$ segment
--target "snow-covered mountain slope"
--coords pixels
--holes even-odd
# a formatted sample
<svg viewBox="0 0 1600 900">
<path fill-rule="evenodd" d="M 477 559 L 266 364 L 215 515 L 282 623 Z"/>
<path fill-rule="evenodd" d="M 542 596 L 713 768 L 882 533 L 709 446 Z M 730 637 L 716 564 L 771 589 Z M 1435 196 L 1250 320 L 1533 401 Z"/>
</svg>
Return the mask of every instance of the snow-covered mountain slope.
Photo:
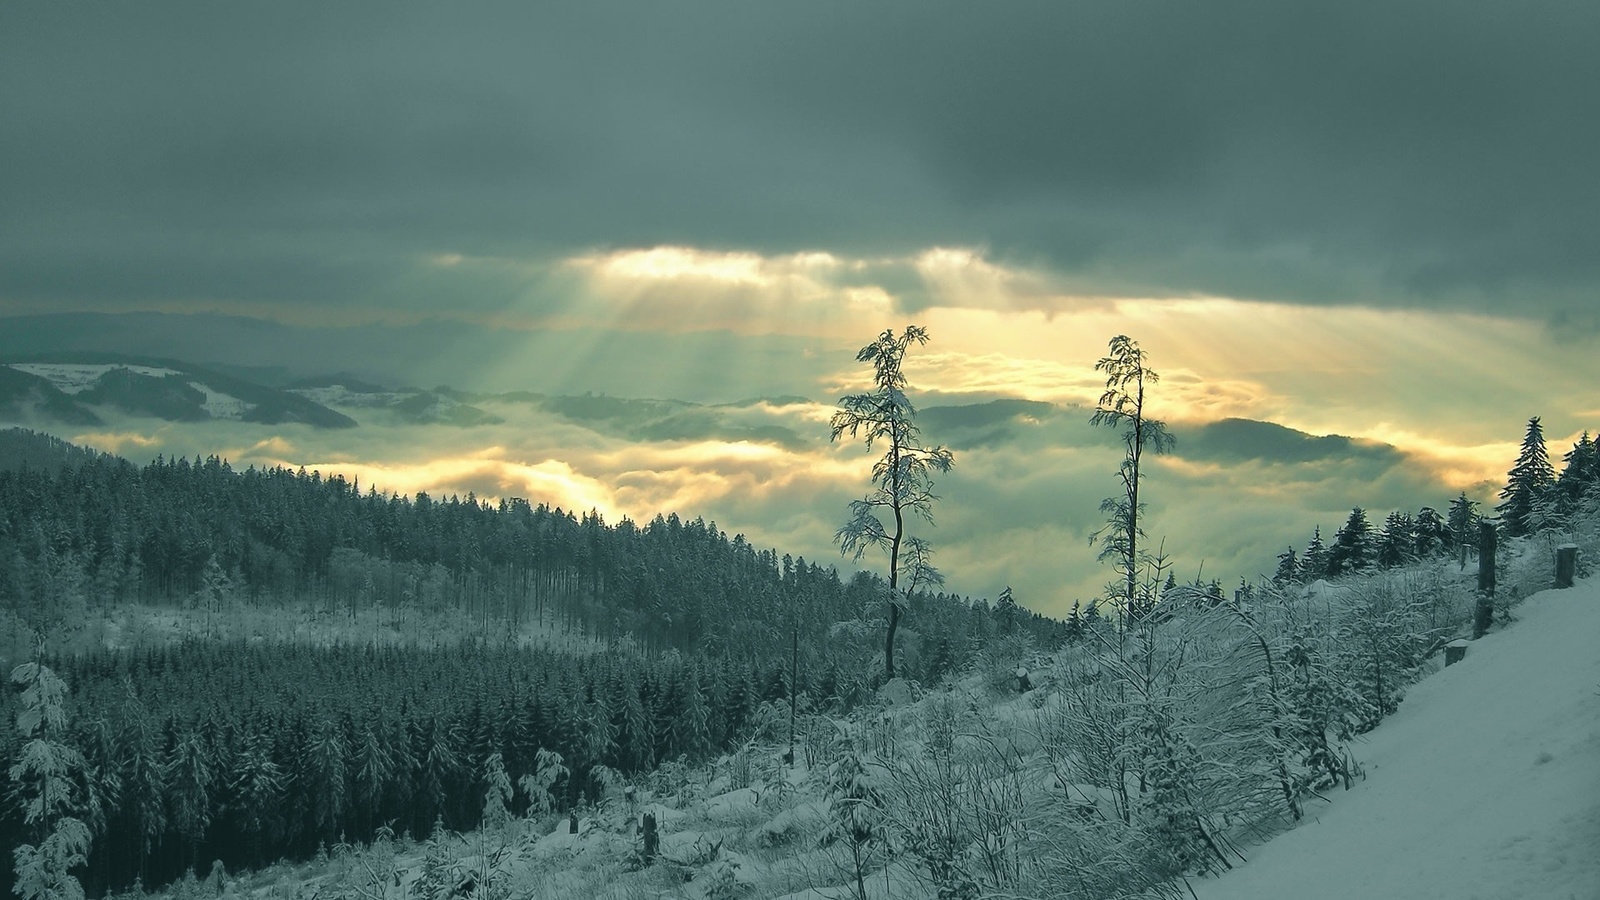
<svg viewBox="0 0 1600 900">
<path fill-rule="evenodd" d="M 116 368 L 121 368 L 138 375 L 155 378 L 180 375 L 178 371 L 161 367 L 130 365 L 121 366 L 110 363 L 91 364 L 69 363 L 14 363 L 11 368 L 43 378 L 65 394 L 77 394 L 92 389 L 103 375 Z"/>
<path fill-rule="evenodd" d="M 57 359 L 0 360 L 0 419 L 62 421 L 78 424 L 98 423 L 106 409 L 172 421 L 228 420 L 274 424 L 296 422 L 324 428 L 354 427 L 354 420 L 304 396 L 179 362 L 107 355 L 79 354 Z"/>
<path fill-rule="evenodd" d="M 1351 900 L 1355 898 L 1600 900 L 1600 579 L 1592 579 L 1572 589 L 1540 593 L 1516 608 L 1514 625 L 1471 644 L 1464 660 L 1413 686 L 1400 709 L 1356 749 L 1368 776 L 1348 792 L 1334 792 L 1328 804 L 1312 804 L 1303 825 L 1247 852 L 1251 860 L 1218 879 L 1192 881 L 1199 900 Z"/>
</svg>

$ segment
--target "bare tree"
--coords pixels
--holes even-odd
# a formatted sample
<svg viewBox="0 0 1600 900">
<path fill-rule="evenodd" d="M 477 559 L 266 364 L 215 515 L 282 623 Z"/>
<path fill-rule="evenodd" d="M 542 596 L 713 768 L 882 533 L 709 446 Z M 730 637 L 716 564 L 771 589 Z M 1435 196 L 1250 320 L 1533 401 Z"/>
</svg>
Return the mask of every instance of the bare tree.
<svg viewBox="0 0 1600 900">
<path fill-rule="evenodd" d="M 1142 456 L 1147 448 L 1157 454 L 1171 451 L 1175 441 L 1163 423 L 1145 416 L 1145 387 L 1160 380 L 1156 372 L 1147 366 L 1144 354 L 1135 341 L 1122 334 L 1110 339 L 1108 355 L 1096 362 L 1095 369 L 1107 374 L 1106 384 L 1090 424 L 1120 429 L 1126 453 L 1117 473 L 1123 492 L 1101 502 L 1101 510 L 1108 515 L 1107 524 L 1090 538 L 1102 542 L 1100 560 L 1112 559 L 1125 584 L 1112 596 L 1120 596 L 1124 620 L 1138 613 L 1141 605 L 1138 582 L 1148 553 L 1139 549 L 1139 540 L 1143 535 L 1139 520 L 1144 507 L 1140 494 Z"/>
<path fill-rule="evenodd" d="M 894 642 L 901 612 L 901 574 L 906 570 L 906 596 L 919 587 L 939 583 L 939 577 L 928 561 L 930 553 L 925 543 L 906 535 L 906 513 L 913 513 L 932 525 L 933 475 L 949 471 L 953 463 L 953 452 L 941 446 L 925 447 L 914 420 L 916 411 L 905 393 L 906 381 L 901 365 L 910 346 L 927 343 L 927 330 L 910 324 L 898 335 L 890 328 L 858 352 L 857 360 L 874 366 L 874 390 L 842 397 L 830 423 L 832 440 L 845 436 L 863 439 L 869 451 L 876 442 L 885 446 L 885 453 L 872 467 L 872 490 L 863 498 L 851 502 L 850 519 L 834 536 L 842 551 L 858 561 L 868 548 L 880 548 L 888 554 L 888 622 L 885 639 L 885 676 L 891 680 L 895 677 Z"/>
</svg>

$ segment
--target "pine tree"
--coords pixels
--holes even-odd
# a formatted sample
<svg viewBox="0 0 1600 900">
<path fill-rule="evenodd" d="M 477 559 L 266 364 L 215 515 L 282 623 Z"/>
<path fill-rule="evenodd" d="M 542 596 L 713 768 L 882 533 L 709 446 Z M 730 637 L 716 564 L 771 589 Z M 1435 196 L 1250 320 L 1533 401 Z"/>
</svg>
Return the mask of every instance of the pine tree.
<svg viewBox="0 0 1600 900">
<path fill-rule="evenodd" d="M 541 747 L 535 752 L 534 771 L 518 780 L 529 801 L 528 816 L 532 818 L 555 813 L 559 804 L 557 783 L 563 778 L 570 777 L 570 771 L 565 765 L 562 755 Z"/>
<path fill-rule="evenodd" d="M 370 826 L 383 801 L 385 788 L 392 777 L 394 769 L 394 759 L 385 741 L 381 737 L 378 723 L 369 720 L 363 723 L 356 738 L 350 770 L 351 800 L 354 808 L 364 812 L 366 825 Z"/>
<path fill-rule="evenodd" d="M 1413 522 L 1413 552 L 1416 557 L 1425 559 L 1434 557 L 1447 550 L 1450 543 L 1450 533 L 1446 522 L 1432 506 L 1424 506 L 1418 513 Z"/>
<path fill-rule="evenodd" d="M 1006 586 L 1001 593 L 994 607 L 993 612 L 997 625 L 997 633 L 1001 635 L 1011 635 L 1017 627 L 1018 611 L 1018 606 L 1012 594 L 1010 586 Z"/>
<path fill-rule="evenodd" d="M 1469 551 L 1476 546 L 1476 538 L 1478 526 L 1477 502 L 1469 499 L 1463 491 L 1459 496 L 1452 501 L 1448 513 L 1448 528 L 1450 540 L 1458 555 L 1459 564 L 1464 568 L 1469 556 Z"/>
<path fill-rule="evenodd" d="M 347 748 L 339 724 L 324 717 L 316 726 L 306 751 L 306 758 L 302 770 L 306 776 L 305 788 L 313 799 L 313 821 L 319 834 L 326 837 L 337 837 L 348 805 Z"/>
<path fill-rule="evenodd" d="M 487 787 L 482 814 L 483 826 L 491 828 L 498 828 L 510 822 L 511 816 L 509 808 L 514 796 L 511 780 L 506 771 L 502 755 L 499 751 L 494 751 L 484 763 L 484 779 Z"/>
<path fill-rule="evenodd" d="M 216 777 L 210 751 L 197 728 L 177 733 L 169 750 L 166 767 L 167 773 L 169 820 L 178 833 L 187 840 L 191 855 L 203 840 L 212 822 L 213 810 L 212 802 L 213 786 Z"/>
<path fill-rule="evenodd" d="M 1080 602 L 1075 600 L 1066 622 L 1066 637 L 1069 642 L 1076 642 L 1083 637 L 1084 629 L 1083 616 L 1081 609 Z"/>
<path fill-rule="evenodd" d="M 1301 562 L 1292 546 L 1286 548 L 1286 551 L 1278 556 L 1278 566 L 1272 578 L 1272 583 L 1280 588 L 1299 582 L 1302 567 Z"/>
<path fill-rule="evenodd" d="M 255 852 L 259 852 L 260 844 L 272 837 L 277 825 L 277 818 L 286 782 L 283 771 L 272 758 L 270 744 L 255 727 L 246 732 L 230 786 L 235 799 L 239 830 L 249 837 Z"/>
<path fill-rule="evenodd" d="M 683 698 L 683 712 L 671 725 L 675 745 L 679 753 L 688 755 L 691 760 L 697 760 L 712 749 L 711 728 L 711 712 L 705 698 L 698 666 L 691 664 L 686 666 L 682 682 Z"/>
<path fill-rule="evenodd" d="M 1300 580 L 1308 582 L 1322 578 L 1329 574 L 1329 551 L 1321 537 L 1320 525 L 1315 528 L 1313 537 L 1309 543 L 1302 558 L 1302 569 Z"/>
<path fill-rule="evenodd" d="M 124 811 L 130 825 L 130 832 L 138 835 L 139 872 L 144 875 L 144 864 L 153 846 L 167 828 L 167 815 L 163 800 L 166 790 L 166 770 L 163 764 L 160 730 L 129 683 L 127 687 L 127 706 L 130 713 L 122 741 L 126 753 L 123 765 Z"/>
<path fill-rule="evenodd" d="M 78 786 L 85 774 L 86 764 L 81 755 L 60 740 L 68 730 L 65 709 L 67 685 L 48 668 L 34 662 L 14 668 L 10 679 L 22 689 L 21 707 L 16 716 L 16 726 L 24 740 L 19 759 L 8 771 L 22 808 L 24 823 L 34 831 L 36 844 L 22 844 L 13 850 L 16 878 L 14 890 L 24 900 L 84 900 L 83 888 L 71 870 L 86 864 L 92 836 L 87 825 L 78 817 L 83 799 Z"/>
<path fill-rule="evenodd" d="M 1562 489 L 1571 499 L 1576 500 L 1600 483 L 1600 444 L 1592 439 L 1588 431 L 1584 431 L 1579 441 L 1563 457 L 1563 469 L 1558 481 Z"/>
<path fill-rule="evenodd" d="M 1412 557 L 1412 548 L 1415 542 L 1414 531 L 1411 521 L 1401 513 L 1397 511 L 1389 514 L 1378 536 L 1375 555 L 1377 564 L 1384 569 L 1405 565 Z"/>
<path fill-rule="evenodd" d="M 1544 488 L 1536 499 L 1531 521 L 1534 530 L 1569 527 L 1585 499 L 1600 482 L 1600 450 L 1586 430 L 1580 439 L 1563 457 L 1563 469 L 1556 482 Z"/>
<path fill-rule="evenodd" d="M 1542 493 L 1556 481 L 1555 471 L 1548 454 L 1539 416 L 1530 417 L 1517 461 L 1509 472 L 1507 484 L 1500 494 L 1501 503 L 1495 508 L 1504 523 L 1506 535 L 1513 537 L 1529 534 L 1532 530 L 1531 520 Z"/>
<path fill-rule="evenodd" d="M 1371 564 L 1373 556 L 1371 527 L 1362 508 L 1356 507 L 1336 534 L 1334 542 L 1328 553 L 1328 574 L 1336 576 L 1365 569 Z"/>
</svg>

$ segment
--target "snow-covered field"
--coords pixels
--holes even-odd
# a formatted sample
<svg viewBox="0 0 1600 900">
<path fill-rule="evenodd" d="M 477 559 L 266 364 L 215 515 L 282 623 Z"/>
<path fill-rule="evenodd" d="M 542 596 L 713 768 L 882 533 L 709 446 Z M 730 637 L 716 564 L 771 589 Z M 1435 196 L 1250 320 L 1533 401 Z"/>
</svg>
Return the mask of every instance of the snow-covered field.
<svg viewBox="0 0 1600 900">
<path fill-rule="evenodd" d="M 16 363 L 8 364 L 11 368 L 43 378 L 65 394 L 75 395 L 92 388 L 97 380 L 108 371 L 125 369 L 139 375 L 160 378 L 185 374 L 166 368 L 136 365 L 106 364 Z M 196 381 L 187 381 L 188 386 L 204 395 L 203 409 L 212 419 L 240 421 L 255 405 Z"/>
<path fill-rule="evenodd" d="M 202 407 L 213 419 L 241 420 L 246 412 L 253 408 L 253 405 L 228 394 L 213 390 L 206 385 L 198 382 L 190 381 L 188 386 L 206 395 Z"/>
<path fill-rule="evenodd" d="M 379 408 L 392 405 L 412 395 L 406 392 L 371 392 L 351 390 L 340 383 L 324 387 L 306 388 L 294 388 L 290 392 L 328 407 Z"/>
<path fill-rule="evenodd" d="M 1305 823 L 1248 853 L 1250 861 L 1218 879 L 1192 882 L 1199 900 L 1351 900 L 1355 898 L 1600 900 L 1600 580 L 1591 579 L 1570 590 L 1541 592 L 1516 608 L 1517 623 L 1471 644 L 1464 660 L 1413 686 L 1400 709 L 1356 748 L 1368 775 L 1349 792 L 1333 792 L 1330 803 L 1311 805 Z"/>
</svg>

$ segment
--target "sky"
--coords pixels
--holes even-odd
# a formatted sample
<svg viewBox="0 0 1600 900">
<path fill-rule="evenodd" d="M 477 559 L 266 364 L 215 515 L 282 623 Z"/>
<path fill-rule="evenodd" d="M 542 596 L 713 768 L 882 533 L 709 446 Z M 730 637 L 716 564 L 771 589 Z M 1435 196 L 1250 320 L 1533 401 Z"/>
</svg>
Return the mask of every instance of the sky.
<svg viewBox="0 0 1600 900">
<path fill-rule="evenodd" d="M 1092 365 L 1117 333 L 1137 339 L 1162 377 L 1150 404 L 1179 434 L 1179 451 L 1150 469 L 1151 539 L 1165 537 L 1180 576 L 1255 577 L 1318 524 L 1330 534 L 1354 504 L 1382 513 L 1495 492 L 1530 416 L 1542 415 L 1555 454 L 1599 421 L 1599 122 L 1592 110 L 1600 11 L 1593 3 L 1353 2 L 1315 9 L 1265 2 L 431 4 L 406 2 L 240 6 L 164 1 L 111 8 L 72 3 L 0 5 L 0 304 L 0 324 L 0 347 L 51 323 L 51 347 L 124 340 L 193 362 L 352 372 L 396 384 L 672 399 L 709 406 L 765 396 L 782 402 L 702 411 L 664 427 L 655 411 L 582 422 L 529 404 L 499 403 L 502 425 L 467 431 L 373 422 L 339 435 L 127 422 L 91 437 L 105 447 L 239 453 L 243 459 L 359 470 L 387 489 L 519 494 L 641 519 L 672 509 L 813 559 L 838 560 L 828 541 L 871 464 L 865 449 L 826 442 L 826 414 L 866 376 L 852 354 L 881 330 L 921 323 L 933 337 L 905 366 L 930 439 L 958 449 L 928 536 L 952 588 L 991 597 L 1009 583 L 1025 603 L 1059 614 L 1111 577 L 1087 546 L 1099 499 L 1115 490 L 1116 445 L 1085 424 L 1101 385 Z"/>
</svg>

